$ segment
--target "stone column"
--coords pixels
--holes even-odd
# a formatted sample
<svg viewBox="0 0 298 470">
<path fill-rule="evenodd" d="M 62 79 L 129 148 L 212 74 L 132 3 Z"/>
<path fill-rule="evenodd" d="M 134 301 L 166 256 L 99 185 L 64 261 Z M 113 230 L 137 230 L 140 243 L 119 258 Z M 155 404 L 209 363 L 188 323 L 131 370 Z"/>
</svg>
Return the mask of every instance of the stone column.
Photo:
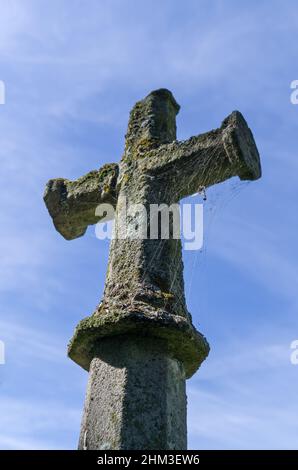
<svg viewBox="0 0 298 470">
<path fill-rule="evenodd" d="M 166 341 L 158 338 L 125 335 L 102 339 L 97 348 L 90 366 L 89 380 L 83 415 L 79 445 L 79 449 L 101 450 L 105 449 L 128 450 L 182 450 L 187 448 L 185 374 L 183 365 L 169 355 Z"/>
</svg>

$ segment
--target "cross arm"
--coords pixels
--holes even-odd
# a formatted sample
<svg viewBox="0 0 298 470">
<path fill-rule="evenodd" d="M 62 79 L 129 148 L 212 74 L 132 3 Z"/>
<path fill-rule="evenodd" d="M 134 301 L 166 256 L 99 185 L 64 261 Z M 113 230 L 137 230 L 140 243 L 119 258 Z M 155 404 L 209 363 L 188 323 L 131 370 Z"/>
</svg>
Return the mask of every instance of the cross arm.
<svg viewBox="0 0 298 470">
<path fill-rule="evenodd" d="M 242 180 L 254 180 L 261 177 L 261 168 L 259 154 L 252 133 L 240 111 L 233 111 L 223 122 L 220 128 L 191 138 L 186 141 L 175 141 L 171 144 L 163 145 L 158 149 L 149 161 L 149 170 L 157 176 L 164 177 L 174 189 L 177 200 L 195 193 L 202 187 L 207 187 L 224 181 L 230 177 L 237 176 Z"/>
<path fill-rule="evenodd" d="M 62 178 L 50 179 L 46 186 L 44 196 L 44 200 L 48 210 L 53 220 L 54 225 L 57 230 L 65 239 L 70 240 L 82 236 L 85 232 L 88 226 L 99 222 L 99 217 L 95 215 L 95 210 L 98 205 L 102 203 L 108 203 L 115 207 L 117 198 L 117 191 L 116 186 L 118 174 L 118 164 L 106 164 L 101 169 L 93 171 L 74 181 Z"/>
</svg>

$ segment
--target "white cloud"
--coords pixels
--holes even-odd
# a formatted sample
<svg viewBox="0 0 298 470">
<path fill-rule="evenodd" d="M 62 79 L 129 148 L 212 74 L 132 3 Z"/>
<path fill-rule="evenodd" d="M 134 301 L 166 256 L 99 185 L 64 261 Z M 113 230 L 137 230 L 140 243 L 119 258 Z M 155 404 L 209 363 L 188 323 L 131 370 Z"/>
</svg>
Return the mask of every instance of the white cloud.
<svg viewBox="0 0 298 470">
<path fill-rule="evenodd" d="M 216 243 L 212 243 L 212 252 L 236 266 L 243 272 L 275 293 L 285 296 L 291 300 L 295 300 L 297 292 L 298 275 L 296 267 L 296 262 L 287 251 L 287 245 L 282 243 L 281 234 L 280 230 L 273 226 L 272 231 L 259 219 L 256 223 L 248 222 L 230 215 L 228 215 L 219 224 L 220 239 Z M 276 214 L 276 224 L 278 224 L 278 214 Z"/>
<path fill-rule="evenodd" d="M 213 449 L 297 449 L 297 422 L 296 418 L 297 408 L 295 400 L 288 401 L 286 396 L 280 398 L 282 403 L 266 404 L 263 400 L 259 400 L 258 389 L 253 389 L 253 385 L 247 381 L 246 386 L 247 393 L 232 397 L 226 396 L 220 398 L 220 393 L 216 394 L 189 388 L 188 392 L 189 400 L 189 422 L 190 448 Z"/>
<path fill-rule="evenodd" d="M 30 364 L 30 357 L 36 358 L 44 363 L 58 362 L 62 363 L 65 362 L 66 348 L 62 341 L 50 334 L 36 329 L 21 325 L 19 319 L 15 318 L 14 320 L 0 320 L 0 336 L 2 341 L 4 341 L 6 349 L 6 367 L 15 367 L 16 364 L 26 365 Z M 10 357 L 13 356 L 13 364 L 10 363 Z"/>
<path fill-rule="evenodd" d="M 28 11 L 24 3 L 17 0 L 13 0 L 10 2 L 1 2 L 1 15 L 0 22 L 1 26 L 0 31 L 0 56 L 8 56 L 14 52 L 18 47 L 21 39 L 22 33 L 27 30 L 25 29 L 29 26 L 28 21 Z"/>
<path fill-rule="evenodd" d="M 25 450 L 60 449 L 75 449 L 76 445 L 74 439 L 76 434 L 78 434 L 81 416 L 81 410 L 75 409 L 61 401 L 31 401 L 24 399 L 18 399 L 2 396 L 0 403 L 1 426 L 0 437 L 0 449 Z"/>
<path fill-rule="evenodd" d="M 233 342 L 229 341 L 228 347 L 223 348 L 217 347 L 214 354 L 213 350 L 197 374 L 188 384 L 188 419 L 190 447 L 204 449 L 297 449 L 297 421 L 295 417 L 298 411 L 298 403 L 296 399 L 296 385 L 297 369 L 290 362 L 290 339 L 294 333 L 290 330 L 272 331 L 269 325 L 266 333 L 259 331 L 253 336 L 247 336 Z M 270 339 L 279 337 L 279 343 L 269 343 Z"/>
</svg>

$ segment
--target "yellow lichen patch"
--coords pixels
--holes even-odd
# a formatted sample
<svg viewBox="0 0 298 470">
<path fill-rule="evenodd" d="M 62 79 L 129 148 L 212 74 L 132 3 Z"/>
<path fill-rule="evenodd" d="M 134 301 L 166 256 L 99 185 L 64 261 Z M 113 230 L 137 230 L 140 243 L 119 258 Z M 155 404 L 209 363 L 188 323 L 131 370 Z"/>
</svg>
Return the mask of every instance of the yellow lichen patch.
<svg viewBox="0 0 298 470">
<path fill-rule="evenodd" d="M 162 290 L 161 294 L 165 300 L 173 300 L 174 298 L 174 294 L 173 294 L 170 292 L 163 292 Z"/>
<path fill-rule="evenodd" d="M 129 180 L 130 179 L 128 174 L 127 173 L 123 176 L 122 181 L 125 183 L 127 183 Z"/>
</svg>

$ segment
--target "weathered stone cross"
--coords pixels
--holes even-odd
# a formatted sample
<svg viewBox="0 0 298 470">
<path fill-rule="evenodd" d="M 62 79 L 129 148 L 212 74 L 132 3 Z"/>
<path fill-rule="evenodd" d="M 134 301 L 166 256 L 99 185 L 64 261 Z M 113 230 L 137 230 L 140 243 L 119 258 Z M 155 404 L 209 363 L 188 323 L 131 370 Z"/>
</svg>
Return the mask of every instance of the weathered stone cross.
<svg viewBox="0 0 298 470">
<path fill-rule="evenodd" d="M 224 120 L 220 128 L 182 142 L 176 141 L 176 115 L 180 108 L 170 91 L 162 89 L 152 92 L 131 110 L 124 154 L 119 164 L 108 164 L 74 181 L 58 178 L 47 183 L 44 199 L 57 231 L 68 240 L 83 236 L 89 224 L 95 224 L 99 219 L 94 212 L 100 203 L 111 203 L 115 209 L 115 237 L 111 243 L 109 262 L 103 300 L 93 315 L 80 322 L 69 345 L 69 356 L 90 373 L 79 444 L 79 449 L 186 449 L 186 404 L 185 379 L 192 376 L 209 353 L 208 342 L 194 327 L 185 302 L 181 243 L 179 239 L 142 239 L 117 237 L 119 215 L 124 204 L 142 204 L 147 208 L 151 204 L 172 204 L 191 194 L 232 177 L 239 176 L 241 180 L 255 180 L 261 176 L 259 155 L 251 132 L 241 114 L 235 111 Z M 129 222 L 133 233 L 136 223 L 135 218 L 131 217 Z"/>
</svg>

